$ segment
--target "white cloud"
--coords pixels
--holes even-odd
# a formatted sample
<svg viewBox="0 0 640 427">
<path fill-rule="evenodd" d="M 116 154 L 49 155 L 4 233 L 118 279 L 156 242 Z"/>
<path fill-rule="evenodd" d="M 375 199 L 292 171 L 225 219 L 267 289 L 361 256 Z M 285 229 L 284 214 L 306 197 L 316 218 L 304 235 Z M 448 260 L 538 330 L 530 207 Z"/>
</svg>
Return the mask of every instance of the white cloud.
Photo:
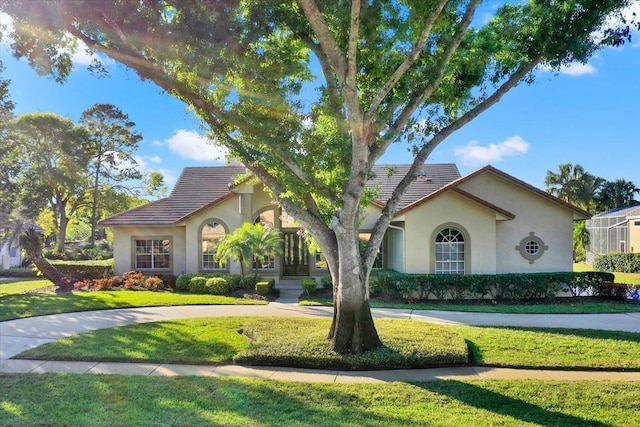
<svg viewBox="0 0 640 427">
<path fill-rule="evenodd" d="M 546 65 L 542 65 L 538 68 L 542 71 L 547 72 L 557 72 L 565 75 L 572 76 L 577 77 L 575 76 L 591 75 L 597 73 L 597 68 L 589 63 L 584 64 L 576 62 L 570 64 L 562 66 L 559 70 L 553 70 L 550 66 Z"/>
<path fill-rule="evenodd" d="M 152 142 L 152 145 L 166 145 L 172 152 L 181 157 L 197 161 L 217 161 L 224 162 L 228 154 L 228 150 L 196 132 L 182 129 L 176 131 L 174 135 L 167 139 L 161 142 L 157 141 Z"/>
<path fill-rule="evenodd" d="M 139 171 L 144 174 L 147 174 L 151 172 L 158 172 L 162 174 L 164 178 L 164 182 L 166 186 L 170 188 L 174 185 L 177 180 L 176 174 L 171 170 L 163 168 L 154 167 L 153 165 L 156 165 L 162 163 L 162 159 L 158 155 L 152 156 L 144 156 L 134 155 L 133 158 L 137 164 Z"/>
<path fill-rule="evenodd" d="M 459 146 L 454 148 L 454 155 L 462 160 L 462 164 L 470 166 L 479 165 L 502 161 L 507 157 L 524 154 L 528 151 L 530 144 L 517 135 L 508 138 L 504 141 L 497 143 L 491 143 L 486 146 L 481 146 L 478 141 L 474 140 L 470 141 L 466 146 Z"/>
</svg>

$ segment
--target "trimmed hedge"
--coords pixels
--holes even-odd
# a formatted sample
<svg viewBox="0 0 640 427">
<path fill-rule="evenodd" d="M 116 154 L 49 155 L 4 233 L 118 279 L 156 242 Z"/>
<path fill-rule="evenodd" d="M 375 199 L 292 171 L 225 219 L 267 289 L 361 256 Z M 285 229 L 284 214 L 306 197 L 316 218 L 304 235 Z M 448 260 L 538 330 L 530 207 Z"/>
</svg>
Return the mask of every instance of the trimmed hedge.
<svg viewBox="0 0 640 427">
<path fill-rule="evenodd" d="M 0 270 L 0 276 L 8 277 L 25 278 L 33 278 L 37 277 L 38 273 L 31 268 L 11 268 L 7 269 Z"/>
<path fill-rule="evenodd" d="M 196 294 L 206 294 L 207 292 L 206 288 L 207 278 L 202 276 L 195 276 L 190 279 L 189 284 L 189 292 Z"/>
<path fill-rule="evenodd" d="M 206 280 L 205 287 L 206 292 L 215 295 L 224 295 L 230 290 L 228 282 L 224 278 L 218 277 L 214 277 Z"/>
<path fill-rule="evenodd" d="M 315 293 L 317 288 L 317 283 L 315 279 L 313 278 L 303 278 L 301 284 L 303 292 L 307 295 L 310 295 Z"/>
<path fill-rule="evenodd" d="M 544 299 L 554 298 L 559 292 L 571 292 L 575 297 L 590 292 L 596 296 L 619 299 L 625 298 L 629 286 L 614 284 L 615 277 L 612 273 L 596 271 L 584 272 L 526 273 L 487 275 L 404 274 L 387 270 L 380 272 L 370 280 L 370 294 L 381 293 L 390 297 L 401 298 L 409 302 L 421 301 L 429 299 L 458 301 L 464 299 L 481 299 L 488 298 L 502 301 Z"/>
<path fill-rule="evenodd" d="M 608 254 L 602 254 L 595 257 L 594 264 L 594 270 L 610 272 L 640 273 L 640 253 L 612 253 Z"/>
<path fill-rule="evenodd" d="M 53 263 L 53 266 L 64 275 L 72 278 L 78 281 L 109 277 L 113 275 L 113 265 L 98 264 L 74 263 L 68 262 L 66 263 Z"/>
<path fill-rule="evenodd" d="M 268 279 L 268 280 L 257 282 L 255 286 L 255 291 L 260 295 L 264 296 L 271 292 L 275 286 L 275 279 Z"/>
</svg>

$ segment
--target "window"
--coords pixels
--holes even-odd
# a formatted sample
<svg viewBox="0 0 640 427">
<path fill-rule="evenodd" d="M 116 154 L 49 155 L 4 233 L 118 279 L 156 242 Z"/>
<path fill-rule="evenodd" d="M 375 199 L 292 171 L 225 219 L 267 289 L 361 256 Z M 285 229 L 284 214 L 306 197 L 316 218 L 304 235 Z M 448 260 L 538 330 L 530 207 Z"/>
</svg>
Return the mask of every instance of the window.
<svg viewBox="0 0 640 427">
<path fill-rule="evenodd" d="M 13 246 L 12 245 L 9 249 L 9 256 L 13 258 L 17 257 L 18 255 L 17 247 Z"/>
<path fill-rule="evenodd" d="M 640 220 L 634 220 L 633 223 L 634 227 L 638 228 L 639 226 L 640 228 Z"/>
<path fill-rule="evenodd" d="M 318 269 L 328 269 L 328 265 L 325 256 L 320 252 L 316 252 L 314 255 L 314 260 L 315 268 Z"/>
<path fill-rule="evenodd" d="M 219 241 L 226 235 L 226 231 L 223 225 L 218 222 L 212 221 L 207 221 L 202 228 L 201 237 L 201 248 L 202 252 L 201 265 L 202 270 L 217 270 L 225 268 L 216 258 L 215 255 Z"/>
<path fill-rule="evenodd" d="M 465 242 L 463 234 L 458 230 L 454 228 L 446 228 L 436 235 L 435 250 L 435 274 L 465 274 Z"/>
<path fill-rule="evenodd" d="M 536 236 L 534 232 L 530 232 L 529 235 L 521 240 L 519 245 L 514 248 L 519 251 L 521 256 L 527 260 L 532 264 L 543 255 L 548 248 L 540 237 Z"/>
<path fill-rule="evenodd" d="M 372 268 L 375 269 L 379 269 L 383 268 L 383 245 L 381 244 L 379 248 Z M 361 232 L 359 235 L 360 251 L 362 254 L 371 237 L 371 233 L 365 233 Z"/>
<path fill-rule="evenodd" d="M 136 270 L 141 269 L 171 269 L 171 239 L 135 239 L 135 253 L 134 266 Z"/>
</svg>

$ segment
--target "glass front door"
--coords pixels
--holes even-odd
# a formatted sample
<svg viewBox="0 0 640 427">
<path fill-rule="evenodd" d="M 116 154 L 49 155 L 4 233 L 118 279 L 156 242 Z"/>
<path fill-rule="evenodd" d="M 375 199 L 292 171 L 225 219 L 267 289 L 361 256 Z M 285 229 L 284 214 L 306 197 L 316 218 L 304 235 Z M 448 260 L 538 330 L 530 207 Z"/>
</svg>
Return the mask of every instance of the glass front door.
<svg viewBox="0 0 640 427">
<path fill-rule="evenodd" d="M 298 230 L 292 231 L 283 230 L 284 249 L 283 254 L 283 276 L 308 276 L 310 271 L 309 268 L 309 253 L 303 236 L 299 234 Z"/>
</svg>

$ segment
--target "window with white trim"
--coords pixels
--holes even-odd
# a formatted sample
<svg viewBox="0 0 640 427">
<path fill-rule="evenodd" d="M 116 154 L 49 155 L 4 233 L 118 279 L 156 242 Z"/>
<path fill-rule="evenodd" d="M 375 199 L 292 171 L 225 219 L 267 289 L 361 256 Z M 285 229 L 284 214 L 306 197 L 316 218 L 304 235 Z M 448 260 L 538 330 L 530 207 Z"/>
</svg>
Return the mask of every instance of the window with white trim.
<svg viewBox="0 0 640 427">
<path fill-rule="evenodd" d="M 201 233 L 201 249 L 202 253 L 201 258 L 201 270 L 217 270 L 224 269 L 224 265 L 215 258 L 217 247 L 220 241 L 226 234 L 225 228 L 221 223 L 214 221 L 209 221 L 204 224 Z"/>
<path fill-rule="evenodd" d="M 461 275 L 465 273 L 465 241 L 462 232 L 454 228 L 448 227 L 439 232 L 436 237 L 435 246 L 435 274 L 459 274 Z"/>
<path fill-rule="evenodd" d="M 136 270 L 155 269 L 171 269 L 171 239 L 135 239 L 135 246 L 134 267 Z"/>
</svg>

